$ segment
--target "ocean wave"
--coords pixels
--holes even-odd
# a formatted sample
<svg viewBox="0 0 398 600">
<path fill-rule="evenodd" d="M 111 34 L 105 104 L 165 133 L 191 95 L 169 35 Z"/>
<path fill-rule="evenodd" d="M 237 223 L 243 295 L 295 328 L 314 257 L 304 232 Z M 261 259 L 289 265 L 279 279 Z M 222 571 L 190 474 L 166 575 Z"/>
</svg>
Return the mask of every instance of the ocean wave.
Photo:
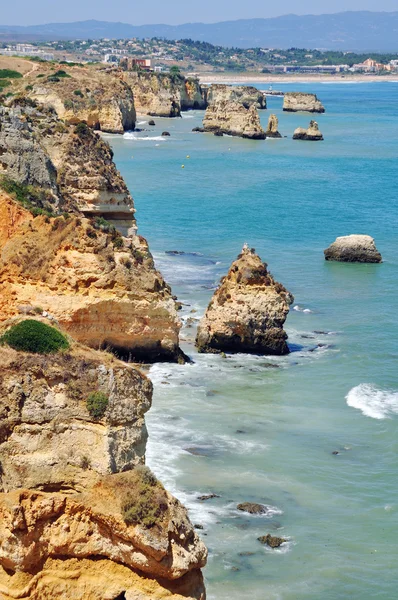
<svg viewBox="0 0 398 600">
<path fill-rule="evenodd" d="M 398 414 L 398 392 L 387 390 L 382 390 L 371 384 L 363 383 L 351 389 L 346 397 L 347 405 L 354 408 L 361 410 L 364 415 L 376 419 L 382 419 L 391 418 L 394 414 Z"/>
<path fill-rule="evenodd" d="M 312 313 L 313 311 L 307 308 L 303 308 L 298 305 L 295 305 L 293 308 L 294 311 L 299 312 L 308 313 Z"/>
<path fill-rule="evenodd" d="M 123 138 L 127 140 L 138 141 L 166 141 L 166 137 L 160 136 L 145 136 L 147 137 L 142 136 L 138 136 L 132 132 L 127 132 L 123 134 Z"/>
</svg>

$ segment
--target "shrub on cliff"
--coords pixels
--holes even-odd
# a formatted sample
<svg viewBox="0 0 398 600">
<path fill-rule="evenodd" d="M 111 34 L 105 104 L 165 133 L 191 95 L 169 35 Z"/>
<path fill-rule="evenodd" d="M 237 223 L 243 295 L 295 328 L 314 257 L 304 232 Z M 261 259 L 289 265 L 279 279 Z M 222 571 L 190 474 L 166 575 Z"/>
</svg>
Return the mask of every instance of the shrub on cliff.
<svg viewBox="0 0 398 600">
<path fill-rule="evenodd" d="M 21 78 L 24 76 L 19 72 L 14 70 L 8 69 L 0 69 L 0 79 L 14 79 Z"/>
<path fill-rule="evenodd" d="M 65 336 L 56 329 L 39 321 L 31 319 L 27 319 L 13 326 L 4 333 L 0 340 L 0 344 L 5 344 L 16 350 L 33 353 L 44 354 L 48 354 L 55 353 L 61 350 L 65 350 L 69 348 L 69 343 Z"/>
<path fill-rule="evenodd" d="M 108 396 L 102 392 L 93 392 L 89 394 L 86 403 L 87 409 L 91 417 L 96 418 L 94 419 L 99 419 L 103 417 L 106 411 L 108 404 Z"/>
<path fill-rule="evenodd" d="M 134 472 L 137 478 L 135 484 L 126 492 L 122 502 L 122 515 L 125 521 L 129 525 L 135 525 L 140 524 L 148 528 L 152 527 L 161 521 L 167 509 L 167 498 L 166 493 L 163 487 L 148 467 L 142 466 L 136 468 Z"/>
<path fill-rule="evenodd" d="M 52 194 L 49 191 L 37 188 L 33 186 L 19 183 L 6 176 L 2 176 L 0 179 L 0 188 L 9 194 L 24 208 L 30 211 L 35 216 L 41 215 L 54 216 L 54 213 L 50 205 L 53 200 Z"/>
</svg>

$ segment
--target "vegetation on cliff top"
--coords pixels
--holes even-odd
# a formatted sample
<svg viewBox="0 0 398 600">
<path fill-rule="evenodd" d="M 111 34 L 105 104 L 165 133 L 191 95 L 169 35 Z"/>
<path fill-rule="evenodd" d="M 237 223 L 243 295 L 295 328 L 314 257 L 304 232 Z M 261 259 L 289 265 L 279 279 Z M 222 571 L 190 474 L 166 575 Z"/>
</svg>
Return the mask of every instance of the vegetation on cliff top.
<svg viewBox="0 0 398 600">
<path fill-rule="evenodd" d="M 27 319 L 13 326 L 4 333 L 0 340 L 0 344 L 5 344 L 18 351 L 42 354 L 48 354 L 55 353 L 61 350 L 65 350 L 69 348 L 69 343 L 65 336 L 56 329 L 39 321 L 31 319 Z"/>
</svg>

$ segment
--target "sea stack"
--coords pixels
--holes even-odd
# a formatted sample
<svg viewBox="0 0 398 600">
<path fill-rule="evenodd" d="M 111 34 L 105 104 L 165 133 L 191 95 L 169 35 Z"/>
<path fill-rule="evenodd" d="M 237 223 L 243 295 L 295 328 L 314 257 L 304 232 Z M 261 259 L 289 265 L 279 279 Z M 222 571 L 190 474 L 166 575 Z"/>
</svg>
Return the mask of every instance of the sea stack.
<svg viewBox="0 0 398 600">
<path fill-rule="evenodd" d="M 232 264 L 226 277 L 222 279 L 218 288 L 214 294 L 204 316 L 199 324 L 196 342 L 199 352 L 215 353 L 220 352 L 280 355 L 288 354 L 287 335 L 283 328 L 293 297 L 282 284 L 276 282 L 259 256 L 245 244 L 241 253 Z"/>
<path fill-rule="evenodd" d="M 293 139 L 296 140 L 318 141 L 322 141 L 324 139 L 322 134 L 316 121 L 311 120 L 308 129 L 302 128 L 300 127 L 295 130 L 293 135 Z"/>
<path fill-rule="evenodd" d="M 287 112 L 300 112 L 323 113 L 325 112 L 325 108 L 315 94 L 306 93 L 300 92 L 288 92 L 284 94 L 283 110 Z"/>
<path fill-rule="evenodd" d="M 220 100 L 208 106 L 203 122 L 203 127 L 205 132 L 220 133 L 250 139 L 261 140 L 265 139 L 266 135 L 261 125 L 259 116 L 257 110 L 254 105 L 247 108 L 241 103 L 224 100 Z"/>
<path fill-rule="evenodd" d="M 377 249 L 373 238 L 368 235 L 359 235 L 353 235 L 338 237 L 324 252 L 325 256 L 325 260 L 329 261 L 348 262 L 371 263 L 378 263 L 382 262 L 382 257 L 380 253 Z"/>
<path fill-rule="evenodd" d="M 267 129 L 265 133 L 267 138 L 280 138 L 282 137 L 278 130 L 278 119 L 276 115 L 275 114 L 271 114 L 269 118 L 268 123 Z"/>
<path fill-rule="evenodd" d="M 253 105 L 258 109 L 266 109 L 267 107 L 266 98 L 264 94 L 254 86 L 236 86 L 221 84 L 213 84 L 206 90 L 206 97 L 208 105 L 224 100 L 230 102 L 237 102 L 241 104 L 246 108 L 248 108 Z"/>
</svg>

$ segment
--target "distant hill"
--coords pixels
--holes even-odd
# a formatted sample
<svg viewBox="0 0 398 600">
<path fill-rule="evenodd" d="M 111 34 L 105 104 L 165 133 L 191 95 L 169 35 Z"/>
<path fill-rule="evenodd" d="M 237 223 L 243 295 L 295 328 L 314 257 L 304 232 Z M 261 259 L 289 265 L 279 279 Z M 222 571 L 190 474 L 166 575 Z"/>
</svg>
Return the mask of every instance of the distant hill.
<svg viewBox="0 0 398 600">
<path fill-rule="evenodd" d="M 228 21 L 212 24 L 192 23 L 175 26 L 167 25 L 149 25 L 137 26 L 121 23 L 105 22 L 92 20 L 72 23 L 57 23 L 25 27 L 17 26 L 0 26 L 0 40 L 21 39 L 96 39 L 103 38 L 118 39 L 134 37 L 144 38 L 161 37 L 171 40 L 189 38 L 223 46 L 247 48 L 254 47 L 288 48 L 293 47 L 356 51 L 398 51 L 398 12 L 380 12 L 358 11 L 319 15 L 287 15 L 275 18 Z"/>
</svg>

